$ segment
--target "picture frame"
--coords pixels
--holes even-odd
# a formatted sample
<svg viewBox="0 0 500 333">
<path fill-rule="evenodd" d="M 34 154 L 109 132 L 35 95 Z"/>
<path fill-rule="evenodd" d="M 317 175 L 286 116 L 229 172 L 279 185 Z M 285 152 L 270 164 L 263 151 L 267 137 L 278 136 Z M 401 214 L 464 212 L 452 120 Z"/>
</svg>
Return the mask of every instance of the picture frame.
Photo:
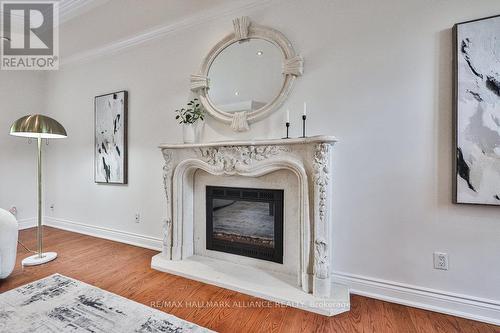
<svg viewBox="0 0 500 333">
<path fill-rule="evenodd" d="M 128 184 L 128 92 L 124 90 L 96 96 L 94 99 L 94 181 L 98 184 Z"/>
<path fill-rule="evenodd" d="M 453 126 L 454 130 L 453 141 L 453 202 L 457 204 L 470 204 L 500 206 L 500 147 L 500 92 L 500 67 L 496 58 L 500 51 L 500 47 L 496 40 L 500 40 L 500 15 L 496 15 L 455 24 L 453 28 Z"/>
</svg>

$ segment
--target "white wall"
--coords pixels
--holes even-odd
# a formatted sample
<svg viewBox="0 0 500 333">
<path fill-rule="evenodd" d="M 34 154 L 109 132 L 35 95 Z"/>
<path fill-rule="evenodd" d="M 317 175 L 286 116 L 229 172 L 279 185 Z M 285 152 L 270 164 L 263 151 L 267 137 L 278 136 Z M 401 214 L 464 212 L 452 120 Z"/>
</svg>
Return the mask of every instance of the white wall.
<svg viewBox="0 0 500 333">
<path fill-rule="evenodd" d="M 452 154 L 452 29 L 453 23 L 500 13 L 500 2 L 493 0 L 455 0 L 303 1 L 293 0 L 233 15 L 249 14 L 254 21 L 280 29 L 306 59 L 305 75 L 298 80 L 291 97 L 280 111 L 274 113 L 267 121 L 254 124 L 250 133 L 236 134 L 208 118 L 205 139 L 282 137 L 283 110 L 290 107 L 293 121 L 292 136 L 299 135 L 299 119 L 302 102 L 307 100 L 309 107 L 309 134 L 334 134 L 341 140 L 335 150 L 334 247 L 333 269 L 345 277 L 360 276 L 372 281 L 378 279 L 410 285 L 416 288 L 430 288 L 446 294 L 463 294 L 465 299 L 483 298 L 492 300 L 489 304 L 500 306 L 500 267 L 498 263 L 500 231 L 499 209 L 494 207 L 460 206 L 451 204 Z M 160 142 L 177 142 L 181 140 L 181 130 L 174 120 L 173 111 L 189 99 L 189 75 L 197 71 L 203 57 L 213 44 L 231 30 L 231 17 L 226 16 L 187 28 L 113 55 L 80 64 L 69 64 L 49 78 L 48 111 L 65 125 L 70 136 L 64 143 L 50 146 L 50 181 L 47 203 L 55 203 L 54 217 L 137 234 L 160 239 L 164 199 L 162 188 L 162 158 L 157 146 Z M 93 96 L 122 89 L 129 90 L 129 186 L 96 185 L 93 181 Z M 109 27 L 107 21 L 94 20 L 95 10 L 79 18 L 80 25 L 73 24 L 66 33 L 76 39 L 87 39 L 85 22 L 92 22 L 93 29 Z M 432 251 L 446 251 L 450 257 L 450 271 L 437 271 L 432 268 Z M 134 224 L 135 211 L 142 213 L 142 223 Z M 114 0 L 116 13 L 131 8 L 120 8 Z"/>
<path fill-rule="evenodd" d="M 9 130 L 13 122 L 19 118 L 28 114 L 43 113 L 45 100 L 44 89 L 45 78 L 42 72 L 20 71 L 0 71 L 0 78 L 0 195 L 0 207 L 7 210 L 14 206 L 18 209 L 18 218 L 21 222 L 32 223 L 36 213 L 36 141 L 29 145 L 27 139 L 10 136 Z"/>
</svg>

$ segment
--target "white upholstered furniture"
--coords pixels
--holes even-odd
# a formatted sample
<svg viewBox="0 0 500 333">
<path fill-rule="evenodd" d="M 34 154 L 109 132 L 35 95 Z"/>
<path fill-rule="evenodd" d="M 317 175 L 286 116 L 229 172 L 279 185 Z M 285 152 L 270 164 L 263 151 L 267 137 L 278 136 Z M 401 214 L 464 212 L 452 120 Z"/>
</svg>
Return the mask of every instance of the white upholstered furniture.
<svg viewBox="0 0 500 333">
<path fill-rule="evenodd" d="M 3 279 L 9 276 L 12 272 L 14 268 L 16 260 L 17 247 L 18 233 L 18 224 L 14 216 L 9 212 L 0 208 L 0 279 Z"/>
</svg>

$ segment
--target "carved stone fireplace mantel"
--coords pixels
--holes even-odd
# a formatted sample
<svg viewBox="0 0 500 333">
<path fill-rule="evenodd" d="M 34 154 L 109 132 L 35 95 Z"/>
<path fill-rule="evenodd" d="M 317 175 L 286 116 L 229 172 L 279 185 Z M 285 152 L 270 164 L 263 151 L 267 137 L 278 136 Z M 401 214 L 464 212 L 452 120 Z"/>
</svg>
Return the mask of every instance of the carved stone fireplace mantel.
<svg viewBox="0 0 500 333">
<path fill-rule="evenodd" d="M 331 228 L 331 194 L 332 180 L 331 173 L 332 151 L 336 138 L 329 136 L 315 136 L 307 138 L 248 141 L 232 141 L 192 144 L 164 144 L 160 146 L 165 160 L 164 171 L 164 185 L 166 196 L 166 218 L 163 228 L 163 252 L 152 259 L 152 267 L 164 271 L 217 285 L 274 301 L 280 302 L 326 315 L 332 315 L 349 310 L 348 289 L 335 285 L 332 290 L 331 270 L 330 266 L 332 249 Z M 260 177 L 276 171 L 287 170 L 293 173 L 298 179 L 299 227 L 299 270 L 291 284 L 285 279 L 277 279 L 275 274 L 252 267 L 248 267 L 248 274 L 253 274 L 265 284 L 266 278 L 272 286 L 257 287 L 244 279 L 238 279 L 237 271 L 245 268 L 233 263 L 225 263 L 221 260 L 201 257 L 195 253 L 193 237 L 194 227 L 194 179 L 196 170 L 202 170 L 214 176 Z"/>
</svg>

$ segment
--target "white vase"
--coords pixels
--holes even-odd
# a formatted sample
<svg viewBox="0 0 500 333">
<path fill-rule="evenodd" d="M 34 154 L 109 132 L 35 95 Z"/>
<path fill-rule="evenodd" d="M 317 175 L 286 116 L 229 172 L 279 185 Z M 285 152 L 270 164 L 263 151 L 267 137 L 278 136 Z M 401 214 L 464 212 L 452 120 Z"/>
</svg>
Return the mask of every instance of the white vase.
<svg viewBox="0 0 500 333">
<path fill-rule="evenodd" d="M 196 129 L 194 124 L 183 124 L 183 142 L 186 143 L 195 143 L 196 141 Z"/>
<path fill-rule="evenodd" d="M 199 121 L 194 124 L 183 124 L 183 142 L 186 143 L 198 143 L 203 135 L 204 126 L 204 122 L 203 121 Z"/>
<path fill-rule="evenodd" d="M 195 143 L 199 143 L 200 142 L 202 137 L 203 137 L 204 127 L 205 122 L 203 121 L 199 121 L 194 125 L 195 129 Z"/>
</svg>

